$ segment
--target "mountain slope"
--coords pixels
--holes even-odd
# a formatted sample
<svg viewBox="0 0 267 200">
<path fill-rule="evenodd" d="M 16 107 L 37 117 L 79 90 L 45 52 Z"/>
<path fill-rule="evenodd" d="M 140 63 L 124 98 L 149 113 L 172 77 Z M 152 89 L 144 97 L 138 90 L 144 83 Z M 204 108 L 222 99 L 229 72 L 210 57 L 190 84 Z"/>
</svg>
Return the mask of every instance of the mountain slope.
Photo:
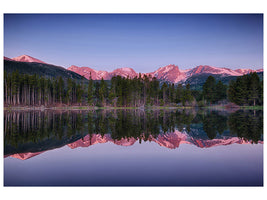
<svg viewBox="0 0 267 200">
<path fill-rule="evenodd" d="M 93 80 L 101 80 L 103 78 L 105 80 L 109 80 L 111 79 L 107 71 L 98 71 L 88 67 L 78 67 L 74 65 L 73 65 L 66 70 L 72 71 L 78 74 L 79 74 L 87 79 L 90 79 L 90 75 Z"/>
<path fill-rule="evenodd" d="M 191 69 L 184 70 L 180 70 L 178 66 L 174 65 L 166 65 L 168 66 L 161 67 L 154 72 L 146 73 L 141 73 L 141 76 L 145 76 L 143 75 L 154 77 L 163 82 L 175 83 L 176 84 L 181 83 L 185 84 L 190 83 L 195 84 L 199 84 L 199 83 L 203 85 L 207 77 L 211 75 L 217 78 L 217 80 L 221 80 L 225 83 L 228 83 L 234 76 L 234 79 L 239 76 L 252 72 L 263 72 L 263 69 L 254 70 L 250 69 L 240 69 L 234 70 L 227 68 L 222 68 L 209 66 L 205 65 L 203 66 L 201 65 Z M 103 71 L 98 71 L 88 67 L 82 67 L 72 66 L 67 69 L 73 71 L 83 76 L 89 80 L 90 72 L 93 80 L 101 80 L 102 78 L 105 80 L 110 80 L 114 76 L 121 75 L 119 76 L 133 78 L 139 76 L 139 73 L 135 72 L 132 68 L 120 68 L 116 69 L 111 72 Z"/>
<path fill-rule="evenodd" d="M 40 60 L 27 55 L 23 55 L 13 58 L 12 59 L 12 60 L 22 62 L 33 62 L 46 64 L 48 64 Z"/>
<path fill-rule="evenodd" d="M 110 73 L 109 74 L 110 78 L 112 78 L 114 76 L 121 76 L 127 78 L 125 77 L 133 78 L 138 76 L 138 72 L 137 74 L 132 68 L 128 68 L 126 67 L 124 68 L 119 68 L 114 70 Z"/>
<path fill-rule="evenodd" d="M 199 74 L 218 74 L 226 76 L 240 76 L 244 74 L 234 70 L 232 70 L 228 68 L 221 68 L 215 67 L 204 65 L 205 66 L 199 65 L 201 66 L 198 66 L 189 71 L 188 74 L 190 77 Z"/>
<path fill-rule="evenodd" d="M 153 72 L 149 73 L 152 77 L 156 77 L 158 79 L 162 81 L 165 81 L 173 83 L 177 83 L 184 80 L 186 77 L 186 73 L 180 71 L 178 67 L 179 66 L 171 65 L 167 65 L 167 66 L 159 68 L 159 69 Z"/>
<path fill-rule="evenodd" d="M 114 76 L 118 76 L 118 75 L 126 78 L 127 77 L 133 78 L 139 75 L 131 68 L 120 68 L 116 69 L 111 72 L 99 70 L 100 71 L 87 67 L 78 67 L 74 65 L 73 65 L 67 69 L 81 75 L 88 79 L 91 77 L 93 80 L 101 80 L 102 78 L 105 80 L 112 80 L 110 79 Z"/>
<path fill-rule="evenodd" d="M 4 57 L 5 69 L 8 72 L 13 71 L 17 69 L 20 73 L 37 74 L 41 76 L 52 77 L 62 76 L 64 78 L 69 78 L 79 79 L 79 80 L 84 78 L 89 79 L 90 77 L 94 80 L 101 80 L 102 78 L 105 80 L 110 80 L 114 76 L 118 76 L 133 78 L 139 76 L 139 73 L 135 72 L 132 68 L 125 67 L 116 69 L 111 72 L 101 70 L 97 70 L 87 67 L 80 67 L 73 65 L 67 69 L 60 67 L 48 64 L 40 60 L 27 55 L 23 55 L 11 59 L 7 57 Z M 144 75 L 148 76 L 155 77 L 162 82 L 167 82 L 176 84 L 180 83 L 185 84 L 189 83 L 192 87 L 196 89 L 201 88 L 208 76 L 212 75 L 218 80 L 220 80 L 224 83 L 228 84 L 230 80 L 234 80 L 237 77 L 252 72 L 263 73 L 263 69 L 254 70 L 250 69 L 238 69 L 234 70 L 227 68 L 222 68 L 205 65 L 199 65 L 194 68 L 185 70 L 180 70 L 178 66 L 171 64 L 160 68 L 153 72 L 147 73 L 140 73 L 143 78 Z"/>
<path fill-rule="evenodd" d="M 209 76 L 213 76 L 216 80 L 217 81 L 222 81 L 222 83 L 227 85 L 229 84 L 231 80 L 236 80 L 237 77 L 240 77 L 238 76 L 226 76 L 222 74 L 214 74 L 206 73 L 204 74 L 197 74 L 190 77 L 183 83 L 186 84 L 190 84 L 190 88 L 194 90 L 201 90 L 202 88 L 202 87 Z M 261 81 L 263 78 L 263 72 L 257 72 L 258 75 Z"/>
<path fill-rule="evenodd" d="M 47 78 L 59 77 L 60 76 L 64 79 L 70 78 L 73 79 L 80 81 L 81 80 L 85 80 L 85 78 L 78 74 L 74 72 L 68 70 L 62 67 L 48 64 L 31 62 L 21 62 L 6 60 L 4 60 L 4 71 L 8 73 L 18 70 L 19 73 L 24 74 L 29 74 L 31 75 L 36 74 L 40 76 L 43 76 Z"/>
<path fill-rule="evenodd" d="M 6 60 L 13 61 L 13 60 L 9 58 L 4 56 L 4 60 Z"/>
</svg>

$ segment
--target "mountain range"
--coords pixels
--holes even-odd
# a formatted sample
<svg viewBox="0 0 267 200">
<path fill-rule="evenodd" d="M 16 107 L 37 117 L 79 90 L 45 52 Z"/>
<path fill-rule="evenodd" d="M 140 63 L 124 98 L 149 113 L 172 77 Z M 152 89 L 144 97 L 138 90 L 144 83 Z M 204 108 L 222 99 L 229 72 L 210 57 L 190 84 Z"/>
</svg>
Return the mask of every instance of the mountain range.
<svg viewBox="0 0 267 200">
<path fill-rule="evenodd" d="M 203 65 L 196 66 L 195 68 L 184 70 L 180 70 L 179 67 L 173 64 L 171 64 L 160 68 L 153 72 L 147 73 L 140 73 L 142 77 L 145 75 L 147 76 L 156 77 L 158 80 L 173 83 L 181 83 L 186 81 L 190 77 L 199 75 L 204 74 L 219 75 L 223 77 L 232 76 L 241 76 L 248 73 L 253 72 L 263 72 L 263 69 L 254 70 L 252 69 L 240 69 L 234 70 L 227 68 L 222 68 Z M 73 65 L 67 69 L 74 72 L 75 72 L 83 76 L 88 79 L 90 78 L 90 74 L 93 80 L 101 80 L 102 78 L 105 80 L 110 80 L 114 76 L 118 75 L 126 78 L 127 77 L 133 78 L 139 76 L 139 73 L 135 72 L 132 68 L 120 68 L 116 69 L 111 72 L 99 70 L 100 71 L 87 67 L 78 67 Z"/>
<path fill-rule="evenodd" d="M 200 65 L 190 69 L 185 70 L 181 70 L 178 66 L 173 64 L 168 65 L 160 68 L 153 72 L 146 73 L 138 73 L 133 69 L 128 67 L 118 68 L 110 72 L 101 70 L 97 70 L 89 67 L 80 67 L 73 65 L 66 69 L 73 72 L 74 72 L 88 79 L 91 77 L 94 80 L 101 80 L 102 78 L 105 80 L 110 80 L 114 76 L 130 77 L 131 78 L 138 77 L 139 74 L 143 77 L 144 75 L 148 76 L 155 77 L 159 80 L 177 84 L 178 83 L 184 83 L 192 77 L 197 77 L 204 74 L 207 75 L 216 75 L 221 78 L 234 76 L 235 77 L 250 73 L 251 72 L 255 72 L 259 73 L 263 72 L 263 69 L 256 69 L 258 70 L 250 69 L 238 69 L 234 70 L 227 68 L 222 68 L 205 65 Z M 23 62 L 32 63 L 37 63 L 48 64 L 40 60 L 27 55 L 21 55 L 23 56 L 16 57 L 11 59 L 11 58 L 4 57 L 4 60 L 11 61 Z"/>
<path fill-rule="evenodd" d="M 7 57 L 4 57 L 4 71 L 8 73 L 10 73 L 17 70 L 19 73 L 24 74 L 29 74 L 31 75 L 36 74 L 40 76 L 43 76 L 47 78 L 53 78 L 61 76 L 65 80 L 69 78 L 73 79 L 79 82 L 79 81 L 86 80 L 84 77 L 76 73 L 66 69 L 64 67 L 52 65 L 53 64 L 48 64 L 42 61 L 32 57 L 25 55 L 23 55 L 12 59 Z"/>
</svg>

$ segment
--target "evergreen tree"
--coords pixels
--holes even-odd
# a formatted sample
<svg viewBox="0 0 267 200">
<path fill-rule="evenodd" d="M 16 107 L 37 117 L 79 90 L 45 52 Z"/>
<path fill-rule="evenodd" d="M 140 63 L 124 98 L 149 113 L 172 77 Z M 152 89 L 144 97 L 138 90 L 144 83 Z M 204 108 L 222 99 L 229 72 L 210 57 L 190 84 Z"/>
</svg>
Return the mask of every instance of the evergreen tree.
<svg viewBox="0 0 267 200">
<path fill-rule="evenodd" d="M 184 106 L 186 102 L 191 103 L 193 101 L 193 97 L 190 90 L 190 84 L 188 84 L 187 83 L 186 88 L 184 91 L 183 89 L 182 102 Z"/>
<path fill-rule="evenodd" d="M 263 86 L 258 77 L 257 73 L 250 73 L 250 74 L 239 77 L 234 81 L 231 81 L 227 92 L 228 94 L 228 99 L 232 102 L 236 103 L 238 105 L 254 105 L 252 106 L 258 105 L 262 105 L 263 103 Z"/>
<path fill-rule="evenodd" d="M 182 84 L 178 84 L 178 85 L 175 92 L 176 98 L 175 99 L 176 103 L 181 103 L 182 102 L 183 88 Z"/>
<path fill-rule="evenodd" d="M 161 88 L 161 96 L 162 98 L 161 105 L 165 105 L 167 100 L 167 95 L 166 92 L 167 94 L 167 89 L 168 87 L 166 83 L 167 82 L 164 82 Z"/>
<path fill-rule="evenodd" d="M 100 84 L 99 93 L 99 99 L 102 106 L 105 106 L 106 104 L 107 90 L 107 86 L 104 80 L 103 79 L 102 77 Z"/>
<path fill-rule="evenodd" d="M 62 104 L 64 96 L 64 82 L 61 76 L 60 76 L 58 81 L 58 85 L 59 97 L 60 104 Z"/>
<path fill-rule="evenodd" d="M 141 75 L 132 79 L 128 77 L 126 78 L 119 76 L 113 77 L 111 80 L 111 84 L 108 86 L 107 82 L 102 79 L 101 81 L 94 81 L 90 78 L 88 82 L 87 94 L 84 91 L 84 82 L 79 83 L 70 78 L 65 80 L 61 77 L 49 79 L 35 75 L 19 75 L 17 71 L 4 75 L 4 98 L 5 104 L 12 105 L 43 105 L 47 106 L 59 103 L 61 104 L 65 103 L 69 105 L 79 104 L 80 105 L 85 103 L 84 98 L 87 96 L 87 105 L 92 105 L 96 104 L 99 106 L 104 106 L 108 105 L 115 106 L 135 106 L 158 105 L 168 105 L 175 102 L 177 103 L 182 101 L 183 97 L 183 103 L 192 101 L 193 97 L 190 88 L 188 84 L 184 90 L 180 84 L 175 90 L 174 84 L 163 83 L 161 87 L 159 82 L 155 77 L 147 76 L 142 77 Z"/>
<path fill-rule="evenodd" d="M 100 105 L 99 98 L 100 98 L 99 95 L 99 90 L 100 86 L 99 82 L 95 82 L 94 84 L 95 92 L 95 100 L 98 107 Z"/>
<path fill-rule="evenodd" d="M 83 89 L 83 84 L 81 83 L 82 84 L 78 84 L 77 89 L 77 102 L 80 106 L 82 102 L 82 97 L 84 92 Z"/>
<path fill-rule="evenodd" d="M 256 73 L 252 73 L 250 76 L 249 88 L 249 92 L 248 96 L 249 104 L 254 106 L 259 102 L 260 92 L 260 81 L 258 75 Z"/>
<path fill-rule="evenodd" d="M 71 79 L 69 77 L 67 81 L 67 85 L 66 100 L 68 105 L 74 101 L 72 101 L 73 99 L 73 84 Z"/>
<path fill-rule="evenodd" d="M 87 100 L 89 105 L 91 105 L 89 106 L 93 105 L 93 92 L 94 94 L 93 85 L 93 81 L 91 76 L 91 72 L 90 71 L 90 76 L 88 84 L 88 88 L 87 95 L 88 100 Z"/>
<path fill-rule="evenodd" d="M 227 95 L 226 96 L 227 86 L 225 85 L 220 81 L 218 81 L 218 83 L 216 85 L 216 94 L 214 100 L 216 102 L 221 100 L 226 99 Z"/>
<path fill-rule="evenodd" d="M 203 86 L 203 96 L 206 101 L 211 104 L 212 103 L 214 103 L 216 99 L 216 81 L 214 77 L 213 76 L 209 76 Z"/>
</svg>

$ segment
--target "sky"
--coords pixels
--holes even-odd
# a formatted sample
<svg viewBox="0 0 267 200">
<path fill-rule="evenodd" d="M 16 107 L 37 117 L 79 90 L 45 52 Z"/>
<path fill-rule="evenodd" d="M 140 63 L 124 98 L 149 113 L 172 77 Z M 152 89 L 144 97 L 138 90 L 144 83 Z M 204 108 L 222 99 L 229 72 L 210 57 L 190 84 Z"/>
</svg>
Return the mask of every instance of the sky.
<svg viewBox="0 0 267 200">
<path fill-rule="evenodd" d="M 121 67 L 131 67 L 137 72 L 151 72 L 161 67 L 171 64 L 178 65 L 180 69 L 187 69 L 202 65 L 208 65 L 218 67 L 225 67 L 233 69 L 244 68 L 258 69 L 263 67 L 263 14 L 258 14 L 4 14 L 4 56 L 11 58 L 25 54 L 49 63 L 67 68 L 73 65 L 90 67 L 99 70 L 111 71 Z"/>
</svg>

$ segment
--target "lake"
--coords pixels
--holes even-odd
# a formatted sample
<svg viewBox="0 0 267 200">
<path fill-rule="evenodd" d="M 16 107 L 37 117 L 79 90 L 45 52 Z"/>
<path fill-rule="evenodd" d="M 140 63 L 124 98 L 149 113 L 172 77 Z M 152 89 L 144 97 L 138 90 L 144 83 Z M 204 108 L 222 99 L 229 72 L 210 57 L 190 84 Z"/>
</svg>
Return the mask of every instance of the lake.
<svg viewBox="0 0 267 200">
<path fill-rule="evenodd" d="M 240 110 L 236 112 L 188 109 L 182 110 L 119 110 L 71 111 L 50 110 L 40 111 L 4 111 L 4 186 L 11 186 L 263 186 L 263 111 L 246 111 Z"/>
</svg>

